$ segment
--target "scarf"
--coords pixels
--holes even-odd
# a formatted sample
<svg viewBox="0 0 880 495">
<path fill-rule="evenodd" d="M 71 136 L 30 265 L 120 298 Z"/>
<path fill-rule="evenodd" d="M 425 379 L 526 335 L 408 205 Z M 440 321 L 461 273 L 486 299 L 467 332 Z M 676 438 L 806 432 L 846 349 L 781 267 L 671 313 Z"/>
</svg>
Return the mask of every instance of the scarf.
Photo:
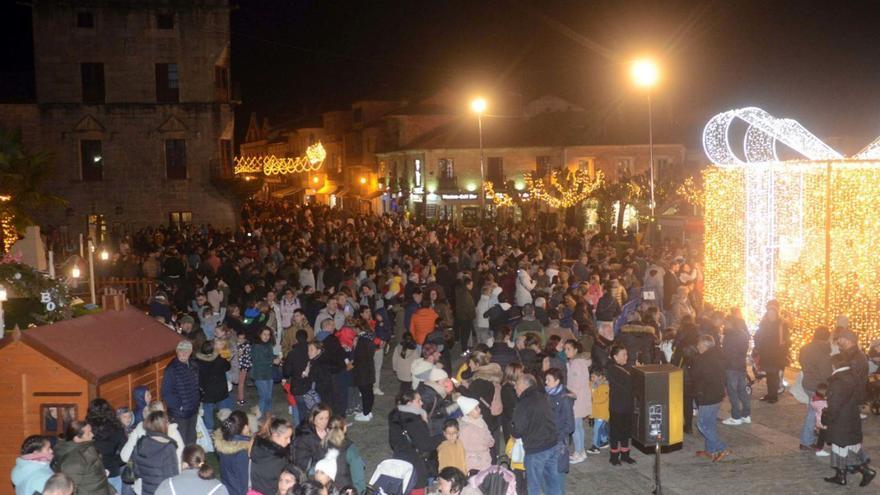
<svg viewBox="0 0 880 495">
<path fill-rule="evenodd" d="M 44 453 L 42 452 L 33 452 L 35 453 L 27 454 L 20 457 L 25 460 L 32 461 L 40 462 L 48 464 L 52 462 L 53 456 L 53 452 Z"/>
<path fill-rule="evenodd" d="M 418 415 L 422 418 L 423 421 L 427 422 L 427 414 L 424 409 L 407 404 L 397 405 L 397 409 L 402 412 L 410 413 Z"/>
<path fill-rule="evenodd" d="M 556 386 L 551 388 L 552 387 L 546 387 L 545 385 L 545 391 L 546 391 L 548 395 L 554 395 L 559 394 L 562 388 L 562 384 L 561 383 Z"/>
</svg>

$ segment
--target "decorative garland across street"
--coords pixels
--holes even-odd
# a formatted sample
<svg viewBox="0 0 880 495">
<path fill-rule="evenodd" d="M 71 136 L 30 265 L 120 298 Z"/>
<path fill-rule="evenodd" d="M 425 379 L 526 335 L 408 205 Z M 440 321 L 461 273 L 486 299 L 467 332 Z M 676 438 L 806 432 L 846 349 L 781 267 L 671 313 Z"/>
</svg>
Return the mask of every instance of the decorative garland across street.
<svg viewBox="0 0 880 495">
<path fill-rule="evenodd" d="M 59 280 L 54 280 L 30 266 L 23 263 L 9 255 L 0 259 L 0 284 L 6 288 L 10 298 L 31 298 L 40 301 L 43 312 L 30 315 L 39 323 L 50 323 L 71 318 L 73 314 L 70 295 L 67 286 Z"/>
</svg>

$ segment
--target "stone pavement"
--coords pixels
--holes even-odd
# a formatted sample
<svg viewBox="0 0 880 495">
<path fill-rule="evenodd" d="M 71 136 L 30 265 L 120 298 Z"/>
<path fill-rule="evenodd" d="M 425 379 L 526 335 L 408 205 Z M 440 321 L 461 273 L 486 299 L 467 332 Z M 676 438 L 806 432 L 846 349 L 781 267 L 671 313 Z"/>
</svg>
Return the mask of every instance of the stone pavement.
<svg viewBox="0 0 880 495">
<path fill-rule="evenodd" d="M 880 476 L 867 488 L 858 488 L 859 475 L 850 475 L 850 487 L 831 486 L 821 478 L 832 474 L 829 457 L 818 458 L 812 453 L 799 451 L 799 434 L 807 406 L 799 403 L 788 393 L 783 394 L 777 404 L 768 405 L 755 399 L 764 395 L 765 387 L 762 381 L 754 386 L 752 408 L 752 424 L 739 426 L 718 425 L 719 433 L 732 452 L 731 456 L 717 464 L 694 455 L 704 447 L 701 434 L 686 435 L 682 448 L 662 455 L 661 474 L 664 495 L 718 494 L 752 494 L 797 495 L 854 492 L 880 494 Z M 653 487 L 653 456 L 633 451 L 637 465 L 614 467 L 608 463 L 608 450 L 604 449 L 601 454 L 589 457 L 586 462 L 573 466 L 567 478 L 567 493 L 651 494 Z M 393 405 L 393 395 L 399 388 L 387 357 L 381 382 L 386 395 L 376 398 L 372 422 L 366 423 L 353 422 L 348 432 L 366 461 L 368 478 L 377 464 L 391 455 L 387 437 L 387 415 Z M 864 447 L 880 469 L 880 417 L 870 415 L 863 423 Z M 275 387 L 274 413 L 287 417 L 286 401 L 279 387 Z M 729 405 L 725 399 L 719 419 L 728 417 Z M 249 389 L 250 403 L 256 403 L 255 390 Z"/>
</svg>

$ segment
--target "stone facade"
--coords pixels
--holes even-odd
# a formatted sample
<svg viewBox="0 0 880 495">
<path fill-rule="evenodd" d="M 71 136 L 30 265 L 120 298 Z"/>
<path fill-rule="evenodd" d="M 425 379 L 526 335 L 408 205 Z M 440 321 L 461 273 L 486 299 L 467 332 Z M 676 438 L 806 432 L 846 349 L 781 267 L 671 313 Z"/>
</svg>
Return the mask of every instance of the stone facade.
<svg viewBox="0 0 880 495">
<path fill-rule="evenodd" d="M 55 167 L 46 188 L 70 201 L 68 208 L 36 215 L 40 223 L 65 227 L 69 233 L 85 232 L 100 239 L 104 232 L 130 230 L 148 225 L 167 224 L 175 211 L 174 219 L 224 227 L 233 226 L 237 215 L 229 197 L 214 185 L 214 180 L 231 177 L 233 117 L 229 88 L 229 9 L 228 0 L 164 1 L 101 1 L 69 2 L 42 0 L 33 2 L 34 59 L 37 102 L 30 104 L 0 105 L 0 126 L 20 130 L 25 144 L 34 150 L 52 152 Z M 100 141 L 100 178 L 84 176 L 82 141 Z M 82 64 L 101 64 L 100 90 L 87 96 L 85 68 Z M 175 178 L 165 161 L 185 164 L 185 171 Z M 160 98 L 160 86 L 174 93 Z M 169 151 L 169 141 L 178 146 L 176 155 Z"/>
</svg>

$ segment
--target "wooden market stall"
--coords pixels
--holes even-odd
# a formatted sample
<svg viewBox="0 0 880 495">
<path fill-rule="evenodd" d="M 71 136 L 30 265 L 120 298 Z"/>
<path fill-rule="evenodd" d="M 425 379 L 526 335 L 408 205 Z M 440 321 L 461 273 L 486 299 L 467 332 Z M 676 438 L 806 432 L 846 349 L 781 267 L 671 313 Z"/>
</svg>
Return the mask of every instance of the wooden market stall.
<svg viewBox="0 0 880 495">
<path fill-rule="evenodd" d="M 173 355 L 180 336 L 156 320 L 135 309 L 125 309 L 121 311 L 111 310 L 14 333 L 0 341 L 0 390 L 4 392 L 5 402 L 0 415 L 0 486 L 10 486 L 9 476 L 22 441 L 28 435 L 41 434 L 54 436 L 63 431 L 69 421 L 84 418 L 90 400 L 99 396 L 108 400 L 113 407 L 132 406 L 132 388 L 145 384 L 157 398 L 164 369 Z"/>
</svg>

